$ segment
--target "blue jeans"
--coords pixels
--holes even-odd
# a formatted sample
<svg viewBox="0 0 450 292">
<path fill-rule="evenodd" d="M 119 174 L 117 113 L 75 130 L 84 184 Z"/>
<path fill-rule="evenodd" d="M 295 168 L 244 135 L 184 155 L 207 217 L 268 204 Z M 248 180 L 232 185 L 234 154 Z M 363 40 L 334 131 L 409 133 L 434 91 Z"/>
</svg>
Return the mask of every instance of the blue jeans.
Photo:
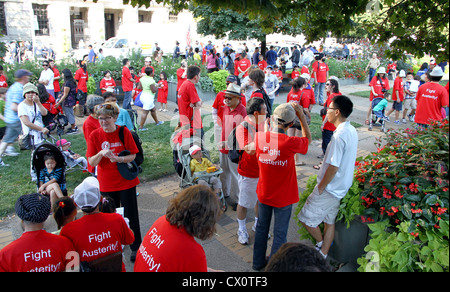
<svg viewBox="0 0 450 292">
<path fill-rule="evenodd" d="M 376 69 L 370 68 L 369 71 L 369 84 L 375 75 L 376 71 Z"/>
<path fill-rule="evenodd" d="M 254 248 L 253 251 L 253 266 L 255 269 L 259 269 L 265 266 L 266 260 L 265 261 L 267 246 L 267 242 L 273 211 L 275 220 L 274 223 L 274 237 L 270 255 L 272 256 L 283 244 L 287 242 L 287 235 L 292 208 L 292 204 L 281 208 L 274 207 L 258 202 L 258 219 L 256 228 Z"/>
<path fill-rule="evenodd" d="M 124 98 L 122 108 L 125 109 L 132 109 L 131 105 L 132 95 L 132 91 L 124 91 Z"/>
<path fill-rule="evenodd" d="M 327 83 L 323 82 L 325 83 L 317 83 L 314 88 L 314 92 L 316 103 L 322 105 L 324 102 L 323 97 L 324 93 L 323 93 L 325 89 L 325 84 Z"/>
</svg>

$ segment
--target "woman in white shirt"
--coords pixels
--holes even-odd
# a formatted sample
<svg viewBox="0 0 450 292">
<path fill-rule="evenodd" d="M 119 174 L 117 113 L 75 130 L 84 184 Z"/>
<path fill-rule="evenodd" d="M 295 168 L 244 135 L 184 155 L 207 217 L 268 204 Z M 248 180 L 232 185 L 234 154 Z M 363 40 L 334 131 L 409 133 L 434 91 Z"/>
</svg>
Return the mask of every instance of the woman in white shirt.
<svg viewBox="0 0 450 292">
<path fill-rule="evenodd" d="M 23 135 L 31 134 L 33 138 L 33 144 L 37 145 L 43 142 L 43 135 L 47 134 L 49 131 L 44 125 L 42 118 L 42 116 L 46 116 L 48 112 L 46 108 L 42 105 L 39 98 L 38 93 L 37 87 L 31 83 L 26 83 L 23 88 L 23 93 L 24 99 L 18 106 L 18 115 L 21 121 L 22 125 L 22 131 Z"/>
</svg>

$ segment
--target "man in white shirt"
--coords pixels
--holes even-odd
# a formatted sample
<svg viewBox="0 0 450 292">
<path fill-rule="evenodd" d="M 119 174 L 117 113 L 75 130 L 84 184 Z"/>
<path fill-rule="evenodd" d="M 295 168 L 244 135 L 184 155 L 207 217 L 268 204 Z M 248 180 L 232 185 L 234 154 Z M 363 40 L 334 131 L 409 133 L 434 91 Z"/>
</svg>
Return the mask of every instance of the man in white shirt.
<svg viewBox="0 0 450 292">
<path fill-rule="evenodd" d="M 50 94 L 54 97 L 55 93 L 54 92 L 54 87 L 53 83 L 54 79 L 54 73 L 52 69 L 50 68 L 49 63 L 48 61 L 44 61 L 43 64 L 44 70 L 41 72 L 39 80 L 39 83 L 44 84 L 47 91 Z"/>
<path fill-rule="evenodd" d="M 335 125 L 336 129 L 328 146 L 325 155 L 322 167 L 317 177 L 317 185 L 307 200 L 304 206 L 297 217 L 317 242 L 316 248 L 325 258 L 327 255 L 334 237 L 335 225 L 335 220 L 339 210 L 340 201 L 346 194 L 353 182 L 354 167 L 356 159 L 358 139 L 357 132 L 347 119 L 351 113 L 353 108 L 353 104 L 349 98 L 345 96 L 339 95 L 334 97 L 330 105 L 327 110 L 327 120 Z M 324 232 L 323 236 L 319 225 L 324 222 Z"/>
</svg>

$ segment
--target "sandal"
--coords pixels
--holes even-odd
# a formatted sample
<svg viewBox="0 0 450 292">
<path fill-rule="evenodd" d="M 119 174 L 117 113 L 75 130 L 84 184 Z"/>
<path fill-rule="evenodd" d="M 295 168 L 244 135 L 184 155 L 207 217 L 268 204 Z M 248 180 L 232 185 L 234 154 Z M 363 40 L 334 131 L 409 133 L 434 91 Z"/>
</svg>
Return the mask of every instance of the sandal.
<svg viewBox="0 0 450 292">
<path fill-rule="evenodd" d="M 317 170 L 320 170 L 320 167 L 322 166 L 318 165 L 314 165 L 313 168 Z"/>
<path fill-rule="evenodd" d="M 371 124 L 369 122 L 369 120 L 365 120 L 365 124 L 367 125 Z"/>
<path fill-rule="evenodd" d="M 307 164 L 304 162 L 297 162 L 296 161 L 295 166 L 303 166 Z"/>
</svg>

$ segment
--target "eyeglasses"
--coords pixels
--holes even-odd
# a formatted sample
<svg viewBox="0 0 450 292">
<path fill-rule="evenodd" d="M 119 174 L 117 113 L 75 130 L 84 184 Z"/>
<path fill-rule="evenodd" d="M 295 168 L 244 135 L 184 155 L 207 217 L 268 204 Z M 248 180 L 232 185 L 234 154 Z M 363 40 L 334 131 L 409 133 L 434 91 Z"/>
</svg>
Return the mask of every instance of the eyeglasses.
<svg viewBox="0 0 450 292">
<path fill-rule="evenodd" d="M 112 117 L 110 116 L 106 116 L 108 117 L 99 117 L 98 120 L 101 121 L 108 121 L 112 119 Z"/>
<path fill-rule="evenodd" d="M 233 100 L 231 99 L 238 97 L 236 96 L 225 96 L 224 98 L 228 100 Z"/>
<path fill-rule="evenodd" d="M 50 65 L 46 64 L 41 65 L 44 67 L 48 67 Z"/>
<path fill-rule="evenodd" d="M 329 110 L 327 109 L 333 110 L 339 110 L 339 108 L 333 108 L 330 107 L 326 109 Z"/>
</svg>

